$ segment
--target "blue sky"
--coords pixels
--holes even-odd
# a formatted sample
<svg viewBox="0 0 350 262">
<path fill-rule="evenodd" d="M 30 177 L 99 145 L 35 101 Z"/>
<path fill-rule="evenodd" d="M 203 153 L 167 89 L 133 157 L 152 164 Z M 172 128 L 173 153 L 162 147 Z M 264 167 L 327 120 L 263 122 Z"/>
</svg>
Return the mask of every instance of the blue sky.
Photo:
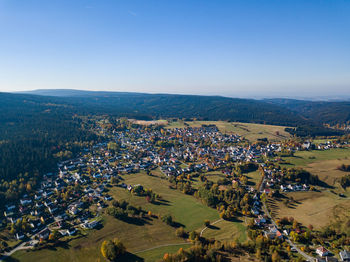
<svg viewBox="0 0 350 262">
<path fill-rule="evenodd" d="M 41 0 L 0 0 L 0 91 L 12 91 L 53 88 L 69 88 L 91 90 L 104 90 L 164 93 L 212 94 L 241 97 L 274 96 L 339 96 L 350 95 L 350 1 L 332 0 L 327 1 L 269 0 L 229 0 L 225 1 L 161 0 Z"/>
</svg>

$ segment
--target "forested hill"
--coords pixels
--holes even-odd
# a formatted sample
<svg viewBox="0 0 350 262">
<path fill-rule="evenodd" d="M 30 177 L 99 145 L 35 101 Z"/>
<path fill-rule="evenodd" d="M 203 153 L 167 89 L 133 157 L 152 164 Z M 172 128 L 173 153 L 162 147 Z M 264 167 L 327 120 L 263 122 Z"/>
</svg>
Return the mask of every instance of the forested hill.
<svg viewBox="0 0 350 262">
<path fill-rule="evenodd" d="M 42 97 L 43 101 L 55 98 L 47 96 L 55 96 L 56 103 L 64 103 L 72 107 L 76 110 L 80 110 L 91 113 L 108 113 L 118 115 L 132 116 L 140 118 L 155 118 L 168 117 L 191 118 L 197 118 L 205 120 L 223 120 L 247 122 L 264 123 L 289 126 L 295 126 L 299 124 L 306 124 L 302 117 L 295 113 L 278 105 L 272 105 L 262 101 L 250 99 L 241 99 L 216 96 L 173 95 L 167 94 L 153 94 L 109 92 L 99 92 L 68 90 L 38 90 L 32 92 L 35 94 L 46 95 L 46 97 Z"/>
<path fill-rule="evenodd" d="M 97 140 L 95 135 L 82 127 L 81 119 L 75 117 L 73 108 L 65 103 L 61 103 L 54 98 L 49 98 L 31 95 L 0 93 L 0 179 L 4 179 L 9 180 L 25 176 L 29 178 L 36 174 L 51 171 L 55 166 L 56 160 L 53 155 L 60 152 L 72 154 L 79 150 L 79 146 L 84 144 L 86 141 Z M 17 189 L 14 189 L 8 192 L 15 193 Z"/>
<path fill-rule="evenodd" d="M 35 103 L 40 103 L 44 104 L 50 101 L 54 104 L 64 106 L 77 113 L 102 114 L 111 114 L 117 116 L 123 116 L 143 119 L 164 118 L 170 117 L 179 118 L 195 118 L 205 120 L 222 120 L 261 123 L 298 127 L 298 130 L 289 130 L 294 134 L 303 136 L 312 135 L 333 135 L 339 133 L 338 131 L 326 129 L 323 126 L 324 122 L 333 125 L 334 122 L 341 122 L 345 123 L 349 117 L 349 102 L 314 102 L 297 100 L 279 99 L 265 100 L 243 99 L 214 96 L 179 95 L 163 94 L 153 94 L 118 92 L 101 92 L 60 89 L 62 90 L 41 90 L 31 91 L 28 99 L 35 100 Z M 29 94 L 23 94 L 20 96 L 25 96 Z M 33 94 L 40 95 L 35 97 Z"/>
<path fill-rule="evenodd" d="M 342 124 L 350 122 L 350 102 L 348 101 L 337 102 L 317 101 L 309 101 L 289 99 L 270 99 L 264 101 L 266 102 L 286 108 L 304 117 L 304 118 L 312 120 L 318 123 L 326 123 L 334 126 L 338 124 L 342 125 Z"/>
</svg>

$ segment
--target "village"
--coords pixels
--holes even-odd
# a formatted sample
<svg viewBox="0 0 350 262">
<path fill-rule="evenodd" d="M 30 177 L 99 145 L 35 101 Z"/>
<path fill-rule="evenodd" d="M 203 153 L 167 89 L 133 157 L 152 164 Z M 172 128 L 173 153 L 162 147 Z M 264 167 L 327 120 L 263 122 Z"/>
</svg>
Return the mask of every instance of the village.
<svg viewBox="0 0 350 262">
<path fill-rule="evenodd" d="M 248 187 L 236 179 L 232 180 L 232 186 L 236 183 L 252 196 L 250 215 L 254 218 L 254 225 L 263 230 L 266 237 L 273 239 L 278 238 L 288 241 L 294 250 L 310 261 L 315 260 L 299 249 L 289 238 L 290 231 L 277 225 L 267 210 L 264 200 L 265 196 L 279 191 L 286 192 L 308 191 L 312 187 L 306 182 L 287 182 L 283 177 L 283 170 L 268 167 L 262 159 L 273 159 L 282 151 L 294 152 L 300 150 L 310 150 L 313 145 L 308 141 L 297 147 L 287 146 L 280 143 L 271 143 L 267 142 L 256 144 L 247 143 L 242 137 L 234 134 L 222 134 L 214 124 L 197 128 L 193 127 L 167 129 L 157 128 L 134 127 L 121 131 L 112 129 L 103 131 L 106 141 L 85 149 L 75 158 L 59 162 L 56 171 L 44 175 L 39 187 L 33 193 L 23 195 L 17 203 L 8 203 L 3 213 L 7 224 L 14 238 L 20 242 L 11 250 L 6 250 L 5 255 L 9 255 L 18 249 L 26 249 L 35 247 L 49 240 L 73 236 L 78 232 L 99 228 L 101 212 L 112 203 L 113 197 L 106 192 L 109 187 L 116 186 L 132 191 L 134 187 L 143 185 L 124 184 L 123 176 L 129 174 L 136 174 L 141 171 L 151 172 L 157 168 L 167 178 L 198 172 L 204 174 L 213 170 L 220 170 L 224 173 L 231 174 L 232 168 L 228 168 L 228 163 L 254 163 L 263 172 L 259 188 Z M 327 142 L 318 146 L 319 151 L 341 146 L 340 144 Z M 329 252 L 320 246 L 319 257 L 325 257 Z M 341 255 L 344 262 L 350 254 L 345 251 Z"/>
</svg>

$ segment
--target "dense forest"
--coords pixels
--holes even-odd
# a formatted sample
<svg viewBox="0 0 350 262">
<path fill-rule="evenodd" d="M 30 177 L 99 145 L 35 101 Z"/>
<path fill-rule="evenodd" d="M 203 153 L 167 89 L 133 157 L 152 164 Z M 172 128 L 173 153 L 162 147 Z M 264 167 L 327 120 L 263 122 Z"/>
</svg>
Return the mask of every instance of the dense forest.
<svg viewBox="0 0 350 262">
<path fill-rule="evenodd" d="M 95 134 L 89 131 L 87 123 L 83 123 L 83 120 L 77 117 L 70 107 L 52 103 L 52 101 L 43 101 L 41 97 L 18 95 L 4 94 L 0 94 L 1 99 L 0 110 L 0 178 L 9 181 L 16 178 L 20 174 L 28 173 L 30 174 L 48 172 L 53 169 L 58 158 L 64 157 L 64 154 L 68 155 L 72 155 L 76 152 L 89 141 L 98 139 Z M 53 157 L 56 153 L 60 157 Z"/>
<path fill-rule="evenodd" d="M 346 124 L 344 123 L 350 124 L 350 102 L 345 101 L 339 102 L 315 101 L 310 101 L 287 99 L 270 99 L 264 101 L 276 105 L 281 106 L 301 115 L 307 119 L 311 119 L 320 124 L 326 123 L 332 126 Z"/>
<path fill-rule="evenodd" d="M 69 90 L 38 90 L 30 93 L 41 95 L 51 99 L 55 98 L 79 109 L 92 113 L 96 112 L 113 114 L 119 116 L 127 116 L 146 119 L 174 117 L 177 118 L 195 118 L 205 120 L 222 120 L 271 124 L 298 127 L 292 131 L 294 134 L 302 136 L 313 135 L 338 135 L 339 131 L 327 129 L 322 125 L 327 124 L 333 126 L 336 124 L 345 124 L 349 122 L 350 118 L 350 102 L 317 102 L 297 100 L 281 99 L 260 100 L 248 99 L 242 99 L 214 96 L 175 95 L 167 94 L 154 94 L 111 92 L 100 92 Z"/>
</svg>

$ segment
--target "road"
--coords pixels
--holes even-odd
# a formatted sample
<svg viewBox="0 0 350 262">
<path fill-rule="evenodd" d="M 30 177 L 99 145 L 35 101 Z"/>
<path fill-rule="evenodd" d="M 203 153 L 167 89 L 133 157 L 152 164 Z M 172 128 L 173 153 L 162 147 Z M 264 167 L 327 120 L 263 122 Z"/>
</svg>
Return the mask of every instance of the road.
<svg viewBox="0 0 350 262">
<path fill-rule="evenodd" d="M 202 237 L 203 232 L 209 227 L 206 227 L 202 229 L 200 233 L 200 237 Z M 223 220 L 224 219 L 220 219 L 210 224 L 211 225 L 213 225 Z"/>
</svg>

